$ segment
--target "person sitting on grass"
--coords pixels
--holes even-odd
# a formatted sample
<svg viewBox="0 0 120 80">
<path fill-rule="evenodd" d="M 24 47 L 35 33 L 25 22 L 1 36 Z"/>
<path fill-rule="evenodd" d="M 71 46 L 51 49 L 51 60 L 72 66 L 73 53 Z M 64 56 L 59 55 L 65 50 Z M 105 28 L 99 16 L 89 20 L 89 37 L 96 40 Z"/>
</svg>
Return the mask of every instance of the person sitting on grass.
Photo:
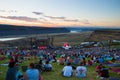
<svg viewBox="0 0 120 80">
<path fill-rule="evenodd" d="M 86 66 L 86 58 L 84 56 L 82 61 L 81 61 L 84 66 Z"/>
<path fill-rule="evenodd" d="M 15 62 L 9 62 L 8 67 L 9 67 L 7 71 L 5 80 L 16 80 L 17 79 L 16 76 L 18 70 L 15 66 Z"/>
<path fill-rule="evenodd" d="M 50 62 L 48 61 L 46 61 L 44 67 L 46 72 L 47 71 L 51 71 L 52 69 L 52 65 L 48 63 Z"/>
<path fill-rule="evenodd" d="M 98 59 L 98 61 L 100 64 L 104 63 L 104 58 L 102 58 L 101 55 Z"/>
<path fill-rule="evenodd" d="M 18 70 L 16 76 L 17 79 L 15 80 L 23 80 L 23 75 L 19 69 L 20 66 L 19 63 L 15 63 L 17 64 L 15 65 Z"/>
<path fill-rule="evenodd" d="M 108 68 L 107 68 L 101 64 L 99 64 L 96 68 L 96 72 L 98 73 L 98 77 L 101 79 L 105 79 L 109 78 L 109 72 Z"/>
<path fill-rule="evenodd" d="M 103 65 L 100 71 L 101 72 L 100 77 L 102 79 L 108 79 L 109 77 L 109 69 L 104 66 Z"/>
<path fill-rule="evenodd" d="M 40 59 L 39 64 L 38 62 L 40 72 L 43 72 L 45 70 L 44 66 L 43 61 L 44 60 Z"/>
<path fill-rule="evenodd" d="M 26 72 L 24 76 L 24 80 L 44 80 L 42 76 L 41 78 L 41 76 L 38 69 L 35 69 L 35 64 L 34 63 L 30 63 L 29 68 Z"/>
<path fill-rule="evenodd" d="M 100 77 L 99 73 L 100 75 L 100 71 L 103 65 L 102 64 L 98 64 L 100 65 L 97 65 L 95 69 L 97 73 L 97 77 Z"/>
<path fill-rule="evenodd" d="M 72 60 L 71 56 L 67 56 L 66 60 L 65 61 L 66 65 L 68 63 L 72 63 L 73 60 Z"/>
<path fill-rule="evenodd" d="M 71 63 L 67 63 L 66 67 L 65 65 L 64 68 L 62 70 L 62 75 L 65 77 L 72 77 L 73 73 L 73 69 L 72 68 Z"/>
<path fill-rule="evenodd" d="M 60 65 L 64 65 L 65 60 L 63 56 L 62 55 L 59 59 L 59 63 Z"/>
<path fill-rule="evenodd" d="M 93 64 L 91 60 L 88 60 L 88 66 L 92 66 Z"/>
<path fill-rule="evenodd" d="M 83 63 L 80 63 L 80 67 L 79 65 L 76 69 L 76 77 L 81 78 L 87 77 L 86 76 L 86 72 L 87 70 Z"/>
<path fill-rule="evenodd" d="M 77 57 L 79 56 L 75 56 L 74 61 L 73 59 L 73 64 L 77 66 L 79 65 L 80 59 Z"/>
</svg>

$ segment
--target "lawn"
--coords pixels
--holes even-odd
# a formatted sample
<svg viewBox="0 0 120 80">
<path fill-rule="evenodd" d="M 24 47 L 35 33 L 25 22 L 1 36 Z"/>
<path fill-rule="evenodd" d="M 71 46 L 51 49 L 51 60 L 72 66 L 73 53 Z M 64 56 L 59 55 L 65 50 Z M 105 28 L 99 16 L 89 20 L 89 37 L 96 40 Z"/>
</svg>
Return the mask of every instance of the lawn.
<svg viewBox="0 0 120 80">
<path fill-rule="evenodd" d="M 59 63 L 51 63 L 53 66 L 53 70 L 49 72 L 42 72 L 41 74 L 44 78 L 44 80 L 98 80 L 97 76 L 96 78 L 95 66 L 88 66 L 87 69 L 87 77 L 85 78 L 76 78 L 74 74 L 71 78 L 66 78 L 62 76 L 61 75 L 61 71 L 64 66 L 62 65 L 57 64 Z M 8 67 L 6 66 L 0 66 L 0 72 L 1 70 L 0 76 L 0 80 L 5 80 L 5 75 Z M 38 60 L 28 60 L 24 61 L 23 64 L 22 62 L 20 66 L 20 70 L 24 75 L 24 73 L 21 68 L 21 66 L 28 66 L 30 62 L 38 62 Z M 120 76 L 117 75 L 117 73 L 112 73 L 114 72 L 108 71 L 110 72 L 110 76 L 112 77 L 116 77 L 120 78 Z M 0 62 L 0 64 L 4 63 L 4 62 L 8 61 L 8 59 L 4 59 L 6 60 Z"/>
</svg>

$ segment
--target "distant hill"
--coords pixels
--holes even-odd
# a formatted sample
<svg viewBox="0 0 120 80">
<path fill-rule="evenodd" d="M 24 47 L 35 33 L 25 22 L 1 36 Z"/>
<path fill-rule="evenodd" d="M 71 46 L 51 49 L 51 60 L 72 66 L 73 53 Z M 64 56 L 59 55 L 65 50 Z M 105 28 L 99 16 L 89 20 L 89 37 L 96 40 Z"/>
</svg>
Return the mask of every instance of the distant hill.
<svg viewBox="0 0 120 80">
<path fill-rule="evenodd" d="M 29 35 L 42 34 L 58 33 L 67 33 L 71 31 L 66 28 L 55 28 L 45 27 L 41 27 L 31 26 L 33 27 L 27 26 L 20 26 L 10 25 L 6 25 L 0 24 L 0 37 L 5 36 L 11 36 L 24 35 Z"/>
<path fill-rule="evenodd" d="M 95 30 L 90 36 L 87 40 L 86 38 L 86 41 L 102 41 L 115 40 L 120 40 L 120 30 Z"/>
<path fill-rule="evenodd" d="M 67 27 L 67 29 L 69 29 L 71 31 L 81 32 L 82 31 L 89 31 L 102 30 L 120 30 L 120 28 L 116 28 L 114 27 L 110 28 L 106 27 Z"/>
<path fill-rule="evenodd" d="M 25 35 L 29 35 L 44 34 L 58 33 L 62 33 L 77 32 L 88 31 L 103 30 L 120 30 L 120 28 L 116 28 L 112 27 L 114 28 L 99 27 L 74 27 L 76 26 L 70 27 L 61 27 L 63 26 L 59 27 L 53 27 L 55 28 L 51 27 L 44 27 L 30 26 L 20 26 L 10 25 L 0 24 L 0 37 L 9 36 L 18 36 L 19 35 L 20 36 Z"/>
</svg>

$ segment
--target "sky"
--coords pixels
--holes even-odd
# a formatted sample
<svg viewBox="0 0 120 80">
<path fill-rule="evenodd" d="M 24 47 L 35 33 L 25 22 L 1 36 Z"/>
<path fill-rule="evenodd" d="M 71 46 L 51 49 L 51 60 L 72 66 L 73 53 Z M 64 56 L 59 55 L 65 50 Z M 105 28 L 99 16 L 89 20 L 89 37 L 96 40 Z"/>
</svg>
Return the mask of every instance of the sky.
<svg viewBox="0 0 120 80">
<path fill-rule="evenodd" d="M 120 27 L 120 0 L 0 0 L 0 24 L 10 24 L 15 25 L 34 26 L 42 26 L 51 27 L 70 26 L 87 26 L 110 27 Z"/>
</svg>

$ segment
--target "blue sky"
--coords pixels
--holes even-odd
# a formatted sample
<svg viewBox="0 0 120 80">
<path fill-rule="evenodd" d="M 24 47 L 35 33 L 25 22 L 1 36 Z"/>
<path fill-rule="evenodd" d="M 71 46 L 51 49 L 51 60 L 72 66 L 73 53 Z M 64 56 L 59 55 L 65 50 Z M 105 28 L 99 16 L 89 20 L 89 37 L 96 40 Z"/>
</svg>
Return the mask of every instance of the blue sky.
<svg viewBox="0 0 120 80">
<path fill-rule="evenodd" d="M 115 26 L 116 27 L 120 27 L 120 0 L 0 0 L 0 23 L 3 24 L 11 24 L 18 25 L 43 26 L 51 26 L 49 27 L 58 26 L 100 26 L 111 27 Z"/>
</svg>

